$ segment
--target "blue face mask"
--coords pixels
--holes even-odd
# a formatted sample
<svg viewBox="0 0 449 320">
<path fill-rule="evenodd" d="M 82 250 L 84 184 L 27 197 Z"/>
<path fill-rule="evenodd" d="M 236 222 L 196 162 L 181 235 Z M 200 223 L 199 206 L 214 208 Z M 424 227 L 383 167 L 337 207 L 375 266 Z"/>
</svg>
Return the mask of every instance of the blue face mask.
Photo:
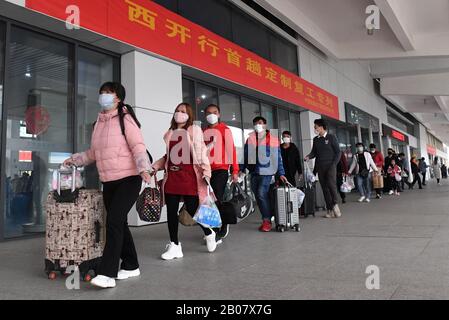
<svg viewBox="0 0 449 320">
<path fill-rule="evenodd" d="M 115 104 L 114 102 L 115 96 L 114 94 L 101 94 L 99 97 L 99 103 L 102 109 L 102 110 L 106 111 L 111 110 L 114 108 Z"/>
</svg>

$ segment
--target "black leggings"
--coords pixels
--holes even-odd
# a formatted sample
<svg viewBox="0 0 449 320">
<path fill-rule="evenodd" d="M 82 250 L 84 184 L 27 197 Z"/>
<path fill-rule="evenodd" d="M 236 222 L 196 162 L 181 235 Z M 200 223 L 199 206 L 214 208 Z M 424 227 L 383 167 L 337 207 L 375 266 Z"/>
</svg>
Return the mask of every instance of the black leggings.
<svg viewBox="0 0 449 320">
<path fill-rule="evenodd" d="M 170 241 L 177 245 L 179 244 L 178 233 L 179 221 L 178 216 L 179 206 L 182 197 L 184 199 L 184 203 L 187 211 L 193 218 L 199 205 L 199 200 L 198 196 L 190 196 L 174 195 L 165 193 L 165 200 L 167 207 L 167 212 L 168 226 L 170 237 Z M 205 235 L 209 235 L 212 233 L 210 229 L 205 228 L 200 225 L 203 230 Z"/>
<path fill-rule="evenodd" d="M 100 266 L 96 273 L 113 278 L 117 277 L 119 267 L 120 259 L 122 260 L 121 269 L 128 270 L 134 270 L 139 268 L 137 254 L 131 233 L 128 226 L 127 219 L 128 214 L 138 198 L 142 183 L 141 176 L 132 176 L 116 181 L 103 183 L 103 196 L 107 214 L 106 229 L 106 242 Z"/>
</svg>

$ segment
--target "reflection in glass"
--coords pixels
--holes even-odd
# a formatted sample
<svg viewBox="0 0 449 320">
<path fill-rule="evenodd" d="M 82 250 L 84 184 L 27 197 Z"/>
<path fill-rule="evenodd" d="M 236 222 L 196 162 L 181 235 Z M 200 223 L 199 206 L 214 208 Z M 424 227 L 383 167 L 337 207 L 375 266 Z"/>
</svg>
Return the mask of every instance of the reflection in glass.
<svg viewBox="0 0 449 320">
<path fill-rule="evenodd" d="M 70 46 L 66 43 L 38 34 L 18 28 L 12 27 L 11 31 L 8 75 L 8 100 L 5 106 L 7 108 L 6 161 L 7 204 L 9 213 L 5 220 L 5 238 L 21 236 L 27 232 L 45 232 L 45 214 L 43 207 L 48 191 L 49 169 L 59 166 L 49 162 L 50 155 L 54 152 L 71 153 L 73 140 L 72 129 L 71 109 L 68 98 L 70 65 L 69 52 Z"/>
<path fill-rule="evenodd" d="M 114 58 L 110 56 L 80 47 L 78 54 L 78 94 L 76 115 L 77 119 L 77 129 L 76 152 L 81 152 L 87 150 L 90 146 L 94 123 L 96 121 L 100 108 L 98 101 L 99 89 L 103 83 L 114 80 Z M 95 163 L 85 168 L 84 174 L 86 187 L 96 189 L 100 188 L 99 177 Z"/>
<path fill-rule="evenodd" d="M 196 100 L 195 98 L 196 105 L 198 112 L 198 120 L 202 122 L 204 124 L 206 120 L 205 115 L 205 109 L 208 105 L 213 104 L 218 104 L 218 97 L 217 88 L 216 88 L 201 84 L 197 84 Z"/>
<path fill-rule="evenodd" d="M 242 120 L 240 104 L 240 97 L 234 94 L 229 93 L 224 91 L 220 91 L 219 99 L 221 112 L 221 121 L 225 123 L 231 130 L 233 135 L 234 143 L 236 148 L 237 156 L 239 163 L 243 162 L 244 156 L 243 151 L 244 151 L 243 147 L 244 145 L 243 140 L 242 124 Z"/>
<path fill-rule="evenodd" d="M 274 116 L 274 111 L 272 106 L 266 104 L 262 104 L 261 107 L 261 114 L 267 121 L 267 127 L 270 129 L 277 129 L 277 125 L 275 125 Z"/>
</svg>

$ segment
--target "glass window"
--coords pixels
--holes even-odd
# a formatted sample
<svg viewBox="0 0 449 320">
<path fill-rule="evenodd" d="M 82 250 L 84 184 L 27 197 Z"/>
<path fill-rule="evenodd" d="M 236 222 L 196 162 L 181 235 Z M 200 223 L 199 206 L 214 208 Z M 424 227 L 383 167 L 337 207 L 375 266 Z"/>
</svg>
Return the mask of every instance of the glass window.
<svg viewBox="0 0 449 320">
<path fill-rule="evenodd" d="M 195 100 L 195 86 L 193 81 L 188 79 L 186 79 L 184 78 L 182 83 L 183 91 L 183 102 L 189 103 L 194 109 L 196 107 Z"/>
<path fill-rule="evenodd" d="M 289 71 L 297 75 L 298 73 L 298 60 L 297 47 L 287 41 L 282 39 L 278 35 L 277 37 L 273 33 L 270 37 L 271 59 L 272 62 Z"/>
<path fill-rule="evenodd" d="M 243 161 L 244 155 L 243 153 L 244 149 L 242 125 L 242 120 L 240 104 L 240 97 L 237 95 L 223 91 L 220 91 L 219 101 L 220 105 L 221 115 L 221 121 L 225 123 L 230 128 L 232 132 L 237 153 L 237 159 Z"/>
<path fill-rule="evenodd" d="M 292 134 L 292 139 L 294 144 L 295 143 L 297 147 L 301 150 L 301 146 L 302 140 L 301 142 L 300 123 L 300 118 L 299 113 L 295 112 L 290 112 L 290 130 Z"/>
<path fill-rule="evenodd" d="M 243 47 L 268 60 L 270 60 L 270 54 L 269 35 L 268 31 L 265 27 L 254 20 L 254 19 L 247 15 L 233 10 L 232 21 L 233 35 L 233 39 L 235 43 Z"/>
<path fill-rule="evenodd" d="M 225 38 L 230 40 L 232 39 L 231 24 L 231 10 L 229 6 L 225 1 L 197 0 L 183 0 L 179 2 L 179 13 L 187 19 L 198 24 L 211 31 Z"/>
<path fill-rule="evenodd" d="M 196 120 L 202 121 L 200 122 L 205 123 L 205 109 L 208 105 L 213 104 L 218 104 L 218 90 L 217 88 L 198 83 L 197 86 L 196 99 L 195 99 L 198 115 L 198 119 Z"/>
<path fill-rule="evenodd" d="M 69 80 L 71 72 L 70 45 L 62 41 L 16 27 L 11 28 L 9 54 L 10 58 L 7 77 L 8 89 L 8 100 L 4 102 L 7 109 L 6 157 L 7 197 L 8 215 L 5 220 L 5 238 L 21 236 L 28 232 L 45 232 L 45 213 L 43 209 L 43 205 L 48 192 L 49 169 L 58 167 L 61 159 L 71 154 L 73 147 L 72 109 L 69 97 L 72 86 Z M 23 131 L 24 123 L 26 127 L 25 135 Z"/>
<path fill-rule="evenodd" d="M 279 121 L 279 136 L 281 136 L 283 131 L 290 131 L 290 123 L 289 112 L 286 110 L 282 109 L 278 109 L 277 112 L 278 117 Z"/>
<path fill-rule="evenodd" d="M 277 125 L 275 122 L 274 114 L 274 110 L 272 106 L 266 104 L 262 104 L 261 107 L 262 118 L 263 116 L 266 120 L 267 118 L 267 125 L 269 129 L 277 129 Z"/>
<path fill-rule="evenodd" d="M 4 65 L 4 60 L 5 54 L 4 56 L 5 48 L 5 37 L 6 37 L 5 33 L 6 31 L 5 24 L 0 21 L 0 134 L 1 132 L 1 122 L 3 106 L 3 85 Z"/>
<path fill-rule="evenodd" d="M 98 102 L 99 88 L 105 82 L 118 80 L 116 75 L 119 68 L 114 68 L 118 62 L 116 58 L 84 48 L 80 47 L 78 53 L 78 92 L 76 116 L 77 120 L 77 127 L 76 152 L 86 151 L 90 146 L 91 137 L 93 130 L 93 125 L 97 118 L 99 112 L 101 111 Z M 96 189 L 100 187 L 99 182 L 99 178 L 95 163 L 85 168 L 86 187 Z"/>
<path fill-rule="evenodd" d="M 252 132 L 254 127 L 253 123 L 253 119 L 256 117 L 261 115 L 260 110 L 260 106 L 258 102 L 247 98 L 242 98 L 242 116 L 243 120 L 244 138 L 245 142 L 250 132 Z"/>
<path fill-rule="evenodd" d="M 177 0 L 152 0 L 156 3 L 161 5 L 170 10 L 174 12 L 177 12 L 178 10 Z"/>
</svg>

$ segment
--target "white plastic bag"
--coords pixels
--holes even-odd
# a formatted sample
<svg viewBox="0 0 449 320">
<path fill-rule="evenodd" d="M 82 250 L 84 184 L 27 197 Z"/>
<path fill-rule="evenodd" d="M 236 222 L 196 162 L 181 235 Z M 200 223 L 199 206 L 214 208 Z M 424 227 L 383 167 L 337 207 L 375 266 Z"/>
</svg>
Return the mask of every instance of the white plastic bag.
<svg viewBox="0 0 449 320">
<path fill-rule="evenodd" d="M 310 169 L 309 164 L 307 161 L 305 164 L 305 181 L 306 185 L 310 186 L 314 184 L 317 180 L 315 175 L 313 173 L 312 169 Z"/>
<path fill-rule="evenodd" d="M 193 218 L 196 222 L 206 228 L 219 228 L 222 226 L 222 222 L 221 218 L 220 213 L 215 203 L 214 198 L 210 192 L 211 186 L 208 186 L 208 194 L 206 200 L 201 204 L 199 206 L 196 213 Z"/>
<path fill-rule="evenodd" d="M 298 208 L 301 208 L 304 202 L 305 198 L 305 193 L 303 192 L 299 189 L 297 189 L 298 193 Z"/>
<path fill-rule="evenodd" d="M 354 182 L 352 177 L 345 177 L 342 186 L 340 187 L 340 191 L 344 193 L 351 193 L 352 191 L 355 187 Z"/>
<path fill-rule="evenodd" d="M 73 175 L 72 169 L 62 166 L 56 170 L 51 170 L 51 175 L 49 185 L 49 189 L 53 191 L 58 190 L 58 172 L 61 172 L 61 183 L 60 190 L 68 190 L 72 189 L 72 185 Z M 77 168 L 75 175 L 75 188 L 78 189 L 82 188 L 84 185 L 84 179 L 82 175 L 82 169 Z"/>
</svg>

